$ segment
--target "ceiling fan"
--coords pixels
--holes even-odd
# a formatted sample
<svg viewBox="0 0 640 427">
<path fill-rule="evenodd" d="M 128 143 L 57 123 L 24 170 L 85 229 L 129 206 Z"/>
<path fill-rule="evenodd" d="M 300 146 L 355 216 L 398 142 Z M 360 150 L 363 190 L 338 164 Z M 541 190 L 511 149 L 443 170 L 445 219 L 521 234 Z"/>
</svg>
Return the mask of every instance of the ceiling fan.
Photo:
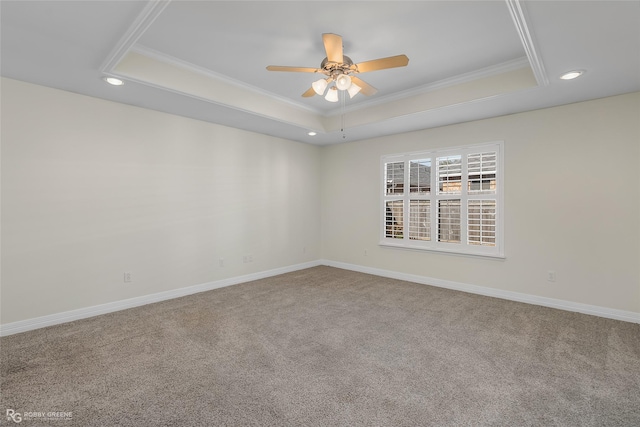
<svg viewBox="0 0 640 427">
<path fill-rule="evenodd" d="M 333 82 L 336 84 L 327 91 L 325 99 L 331 102 L 338 102 L 338 90 L 346 90 L 351 98 L 360 92 L 368 96 L 376 93 L 377 89 L 355 76 L 355 74 L 379 70 L 406 66 L 410 59 L 405 55 L 400 55 L 377 59 L 354 64 L 351 58 L 343 54 L 342 36 L 330 33 L 326 33 L 322 35 L 324 47 L 327 55 L 321 63 L 320 68 L 283 66 L 268 65 L 265 69 L 272 71 L 319 73 L 327 76 L 314 82 L 311 88 L 302 94 L 303 97 L 310 97 L 316 94 L 323 95 L 328 86 Z"/>
</svg>

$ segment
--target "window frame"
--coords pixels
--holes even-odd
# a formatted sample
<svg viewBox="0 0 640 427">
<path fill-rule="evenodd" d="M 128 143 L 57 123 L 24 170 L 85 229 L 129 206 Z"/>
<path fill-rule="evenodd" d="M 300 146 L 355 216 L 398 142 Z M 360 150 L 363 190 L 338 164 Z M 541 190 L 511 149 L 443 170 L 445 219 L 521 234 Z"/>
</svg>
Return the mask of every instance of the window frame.
<svg viewBox="0 0 640 427">
<path fill-rule="evenodd" d="M 380 228 L 379 245 L 387 247 L 441 252 L 453 254 L 500 258 L 505 258 L 504 245 L 504 141 L 492 142 L 406 153 L 383 155 L 380 159 Z M 468 204 L 472 200 L 495 200 L 495 246 L 476 244 L 470 244 L 468 219 L 470 215 Z M 497 157 L 495 164 L 495 193 L 488 193 L 484 191 L 471 192 L 469 188 L 469 173 L 468 162 L 470 154 L 483 154 L 495 151 Z M 439 241 L 438 207 L 441 200 L 460 200 L 460 242 L 447 242 Z M 462 157 L 460 193 L 456 194 L 439 192 L 438 169 L 438 158 L 458 155 Z M 411 200 L 429 200 L 430 212 L 429 231 L 430 237 L 429 241 L 411 239 L 409 233 Z M 410 193 L 411 162 L 416 160 L 431 160 L 429 194 Z M 387 202 L 403 200 L 402 238 L 387 237 L 388 218 L 387 213 Z M 386 163 L 403 162 L 404 174 L 403 190 L 402 194 L 395 193 L 387 195 Z"/>
</svg>

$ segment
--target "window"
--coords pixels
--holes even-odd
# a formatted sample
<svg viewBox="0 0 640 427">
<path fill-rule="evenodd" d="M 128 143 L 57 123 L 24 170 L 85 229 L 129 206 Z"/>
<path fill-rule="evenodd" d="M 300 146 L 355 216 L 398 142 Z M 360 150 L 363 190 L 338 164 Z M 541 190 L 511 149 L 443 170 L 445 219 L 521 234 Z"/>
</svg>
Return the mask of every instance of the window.
<svg viewBox="0 0 640 427">
<path fill-rule="evenodd" d="M 503 192 L 504 182 L 502 161 L 503 142 L 423 152 L 383 156 L 381 160 L 383 181 L 381 245 L 497 257 L 503 257 Z"/>
</svg>

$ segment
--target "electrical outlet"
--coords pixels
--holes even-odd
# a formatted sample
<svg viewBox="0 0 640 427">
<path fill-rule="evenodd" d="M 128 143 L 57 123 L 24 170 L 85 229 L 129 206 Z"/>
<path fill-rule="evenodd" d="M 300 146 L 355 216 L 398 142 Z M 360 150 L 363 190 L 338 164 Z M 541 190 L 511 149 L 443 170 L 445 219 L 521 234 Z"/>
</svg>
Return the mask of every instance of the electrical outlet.
<svg viewBox="0 0 640 427">
<path fill-rule="evenodd" d="M 547 281 L 551 282 L 555 282 L 556 280 L 556 272 L 551 270 L 547 272 Z"/>
<path fill-rule="evenodd" d="M 253 262 L 253 258 L 251 254 L 250 254 L 243 256 L 243 261 L 244 263 L 248 263 Z"/>
<path fill-rule="evenodd" d="M 225 263 L 224 258 L 220 258 L 219 261 L 219 265 L 220 267 L 224 267 Z"/>
<path fill-rule="evenodd" d="M 123 277 L 124 284 L 125 283 L 131 283 L 132 281 L 132 273 L 130 272 L 124 272 Z"/>
<path fill-rule="evenodd" d="M 369 255 L 368 254 L 367 249 L 364 249 L 364 255 L 365 257 Z"/>
</svg>

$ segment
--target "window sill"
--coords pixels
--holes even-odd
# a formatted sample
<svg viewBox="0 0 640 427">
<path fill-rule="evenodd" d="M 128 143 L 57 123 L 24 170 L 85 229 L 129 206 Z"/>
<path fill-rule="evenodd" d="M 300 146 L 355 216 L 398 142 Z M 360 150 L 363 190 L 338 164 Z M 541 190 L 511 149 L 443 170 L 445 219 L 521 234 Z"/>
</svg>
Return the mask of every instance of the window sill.
<svg viewBox="0 0 640 427">
<path fill-rule="evenodd" d="M 413 251 L 430 252 L 438 253 L 448 255 L 452 255 L 468 257 L 490 258 L 491 259 L 503 260 L 507 257 L 502 253 L 494 253 L 475 251 L 471 251 L 467 252 L 458 250 L 450 250 L 439 248 L 429 247 L 418 245 L 395 244 L 381 240 L 378 245 L 384 248 L 389 248 Z"/>
</svg>

